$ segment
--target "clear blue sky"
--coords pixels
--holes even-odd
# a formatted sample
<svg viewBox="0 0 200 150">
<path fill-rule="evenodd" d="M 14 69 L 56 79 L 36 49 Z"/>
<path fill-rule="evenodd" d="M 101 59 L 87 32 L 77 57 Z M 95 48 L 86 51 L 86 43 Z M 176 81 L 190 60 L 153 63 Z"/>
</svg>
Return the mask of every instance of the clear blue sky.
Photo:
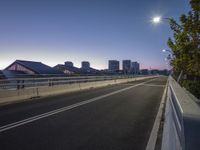
<svg viewBox="0 0 200 150">
<path fill-rule="evenodd" d="M 158 15 L 165 17 L 173 17 L 178 20 L 180 14 L 188 12 L 189 8 L 189 0 L 0 0 L 0 70 L 7 66 L 12 62 L 17 59 L 40 61 L 49 65 L 53 66 L 59 63 L 64 63 L 64 61 L 72 61 L 76 66 L 80 66 L 81 61 L 86 60 L 90 61 L 92 67 L 100 69 L 107 68 L 108 60 L 113 59 L 121 60 L 126 59 L 130 59 L 141 63 L 142 68 L 154 68 L 161 69 L 166 68 L 165 59 L 166 55 L 160 50 L 168 48 L 166 42 L 168 38 L 172 34 L 166 21 L 158 25 L 153 25 L 150 21 L 153 16 Z"/>
</svg>

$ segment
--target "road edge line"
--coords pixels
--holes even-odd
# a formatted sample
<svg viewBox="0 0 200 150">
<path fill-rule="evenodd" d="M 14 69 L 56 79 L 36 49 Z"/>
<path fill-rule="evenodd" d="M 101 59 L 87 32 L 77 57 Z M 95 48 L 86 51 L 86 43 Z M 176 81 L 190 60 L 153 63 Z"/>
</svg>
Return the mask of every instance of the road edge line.
<svg viewBox="0 0 200 150">
<path fill-rule="evenodd" d="M 150 135 L 146 148 L 146 150 L 155 150 L 156 143 L 158 135 L 159 130 L 162 117 L 162 116 L 164 109 L 165 105 L 165 101 L 167 94 L 167 92 L 168 82 L 167 82 L 163 93 L 159 108 L 158 113 L 157 113 L 155 121 Z"/>
</svg>

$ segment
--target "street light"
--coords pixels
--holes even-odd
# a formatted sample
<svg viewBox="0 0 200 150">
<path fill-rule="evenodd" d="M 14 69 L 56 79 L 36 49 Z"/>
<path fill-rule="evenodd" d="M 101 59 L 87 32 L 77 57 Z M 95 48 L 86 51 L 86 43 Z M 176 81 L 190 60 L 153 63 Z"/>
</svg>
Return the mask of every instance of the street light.
<svg viewBox="0 0 200 150">
<path fill-rule="evenodd" d="M 152 22 L 155 24 L 161 23 L 162 20 L 168 20 L 169 21 L 173 19 L 171 18 L 163 18 L 159 16 L 155 16 L 154 18 L 153 16 Z"/>
<path fill-rule="evenodd" d="M 158 24 L 156 23 L 160 23 L 161 19 L 161 17 L 159 16 L 157 16 L 152 19 L 153 23 Z"/>
<path fill-rule="evenodd" d="M 169 24 L 172 20 L 173 22 L 173 18 L 164 18 L 160 16 L 156 16 L 154 17 L 153 17 L 151 21 L 153 22 L 151 23 L 158 24 L 163 22 L 161 21 L 167 21 Z M 162 52 L 167 52 L 171 53 L 169 54 L 168 55 L 165 59 L 166 63 L 168 60 L 168 64 L 167 67 L 169 68 L 167 69 L 171 69 L 169 67 L 168 65 L 171 65 L 170 64 L 170 62 L 175 58 L 174 54 L 171 50 L 163 49 Z"/>
<path fill-rule="evenodd" d="M 168 52 L 169 53 L 165 59 L 168 70 L 171 70 L 172 71 L 172 68 L 170 68 L 170 64 L 173 59 L 175 58 L 174 54 L 171 50 L 165 49 L 164 49 L 161 51 L 165 53 L 166 52 Z M 172 73 L 173 72 L 171 72 L 171 73 Z"/>
<path fill-rule="evenodd" d="M 167 49 L 163 49 L 162 52 L 168 52 L 172 54 L 173 52 L 172 51 Z"/>
<path fill-rule="evenodd" d="M 162 52 L 165 52 L 163 53 L 167 52 L 171 53 L 167 56 L 167 60 L 169 60 L 173 59 L 173 57 L 174 55 L 172 51 L 167 49 L 163 49 Z"/>
</svg>

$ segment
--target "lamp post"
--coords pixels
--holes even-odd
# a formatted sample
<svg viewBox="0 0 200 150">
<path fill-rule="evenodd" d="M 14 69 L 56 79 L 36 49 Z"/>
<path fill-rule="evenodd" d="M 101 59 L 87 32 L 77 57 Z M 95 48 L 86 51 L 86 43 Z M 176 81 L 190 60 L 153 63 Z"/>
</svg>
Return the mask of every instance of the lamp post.
<svg viewBox="0 0 200 150">
<path fill-rule="evenodd" d="M 160 23 L 161 19 L 161 17 L 159 16 L 157 16 L 153 18 L 152 21 L 152 22 L 156 24 L 159 23 Z"/>
<path fill-rule="evenodd" d="M 174 57 L 174 53 L 170 50 L 166 49 L 164 49 L 161 51 L 165 53 L 166 52 L 170 53 L 167 57 L 168 60 L 170 60 Z"/>
<path fill-rule="evenodd" d="M 172 54 L 174 53 L 172 51 L 167 49 L 163 49 L 162 52 L 168 52 Z"/>
<path fill-rule="evenodd" d="M 168 52 L 169 53 L 167 57 L 167 60 L 171 60 L 175 58 L 175 56 L 173 52 L 173 51 L 167 49 L 163 49 L 162 52 L 165 52 L 163 53 Z"/>
<path fill-rule="evenodd" d="M 167 52 L 171 53 L 167 56 L 166 60 L 169 60 L 170 61 L 175 57 L 173 52 L 172 51 L 167 49 L 163 49 L 162 52 Z M 181 78 L 183 74 L 183 70 L 182 69 L 178 77 L 177 82 L 179 83 Z"/>
<path fill-rule="evenodd" d="M 166 18 L 168 17 L 163 18 L 160 16 L 156 16 L 152 18 L 152 22 L 155 24 L 161 23 L 162 20 L 166 20 L 171 21 L 173 19 L 171 18 Z"/>
<path fill-rule="evenodd" d="M 160 16 L 156 16 L 154 17 L 153 17 L 152 21 L 154 24 L 158 24 L 161 23 L 162 20 L 166 20 L 170 22 L 174 19 L 170 18 L 163 18 Z M 163 49 L 162 51 L 164 52 L 168 52 L 171 53 L 167 56 L 167 60 L 171 60 L 175 57 L 173 52 L 170 50 Z M 179 82 L 182 76 L 183 72 L 183 70 L 182 70 L 179 75 L 178 80 L 177 80 L 179 84 Z M 184 29 L 180 26 L 179 27 L 180 29 Z"/>
</svg>

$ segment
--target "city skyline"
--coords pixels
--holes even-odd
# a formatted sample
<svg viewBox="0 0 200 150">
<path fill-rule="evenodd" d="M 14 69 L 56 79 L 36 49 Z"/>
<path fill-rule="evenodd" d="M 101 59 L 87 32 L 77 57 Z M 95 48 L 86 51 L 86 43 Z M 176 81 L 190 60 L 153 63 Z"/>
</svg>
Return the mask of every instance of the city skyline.
<svg viewBox="0 0 200 150">
<path fill-rule="evenodd" d="M 150 21 L 153 16 L 158 15 L 176 18 L 177 20 L 179 15 L 188 11 L 188 0 L 168 0 L 170 1 L 157 0 L 143 1 L 139 2 L 128 0 L 124 1 L 120 0 L 114 1 L 113 0 L 107 1 L 106 0 L 98 1 L 85 0 L 84 2 L 79 0 L 75 2 L 70 0 L 68 1 L 52 1 L 45 2 L 45 0 L 39 1 L 23 1 L 25 0 L 13 1 L 5 1 L 0 3 L 0 16 L 1 20 L 0 31 L 0 62 L 0 69 L 3 69 L 16 59 L 38 61 L 43 62 L 51 66 L 61 63 L 68 60 L 74 62 L 74 65 L 80 67 L 82 61 L 89 61 L 92 67 L 99 69 L 106 69 L 108 60 L 116 59 L 120 61 L 128 59 L 140 62 L 142 69 L 166 69 L 165 59 L 166 55 L 160 50 L 168 48 L 166 44 L 168 37 L 172 34 L 167 23 L 163 23 L 159 25 L 153 25 Z M 119 68 L 122 68 L 121 63 Z"/>
<path fill-rule="evenodd" d="M 74 65 L 74 62 L 70 61 L 66 61 L 55 65 L 55 66 L 50 66 L 49 64 L 45 64 L 47 65 L 53 68 L 53 67 L 57 66 L 58 65 L 65 65 L 70 67 L 85 68 L 90 68 L 92 64 L 88 61 L 84 61 L 86 60 L 80 62 L 80 66 L 78 66 Z M 96 69 L 101 70 L 110 70 L 110 64 L 111 66 L 110 62 L 118 62 L 118 69 L 116 70 L 124 70 L 123 65 L 124 61 L 128 61 L 127 60 L 123 60 L 121 61 L 114 59 L 116 60 L 107 60 L 107 67 L 102 69 L 100 69 L 96 68 Z M 26 60 L 21 60 L 17 59 L 13 62 L 18 61 L 24 61 L 31 62 L 44 63 L 40 61 Z M 130 65 L 131 68 L 133 66 L 132 63 L 136 63 L 140 64 L 140 63 L 136 61 L 128 60 L 131 64 Z M 4 68 L 2 70 L 6 69 L 6 67 L 7 69 L 9 65 L 10 67 L 10 64 L 8 65 Z M 142 67 L 141 69 L 143 69 Z M 147 67 L 146 69 L 148 69 Z M 151 71 L 151 68 L 150 69 Z"/>
<path fill-rule="evenodd" d="M 90 62 L 86 61 L 82 61 L 81 66 L 80 68 L 77 67 L 73 65 L 73 62 L 67 61 L 62 64 L 57 64 L 56 66 L 52 67 L 48 66 L 48 64 L 45 64 L 41 62 L 32 61 L 24 60 L 16 60 L 8 66 L 3 70 L 0 70 L 1 76 L 2 77 L 10 78 L 17 77 L 23 77 L 35 75 L 45 76 L 52 75 L 56 76 L 73 75 L 103 75 L 101 74 L 106 75 L 118 74 L 120 75 L 125 74 L 134 75 L 141 74 L 145 75 L 149 74 L 165 74 L 169 73 L 169 70 L 163 69 L 165 70 L 160 70 L 156 69 L 152 70 L 144 69 L 140 69 L 140 65 L 138 62 L 134 62 L 130 60 L 123 60 L 122 62 L 123 68 L 121 69 L 119 68 L 119 64 L 120 62 L 116 60 L 108 60 L 108 68 L 101 70 L 95 69 L 90 66 Z"/>
</svg>

